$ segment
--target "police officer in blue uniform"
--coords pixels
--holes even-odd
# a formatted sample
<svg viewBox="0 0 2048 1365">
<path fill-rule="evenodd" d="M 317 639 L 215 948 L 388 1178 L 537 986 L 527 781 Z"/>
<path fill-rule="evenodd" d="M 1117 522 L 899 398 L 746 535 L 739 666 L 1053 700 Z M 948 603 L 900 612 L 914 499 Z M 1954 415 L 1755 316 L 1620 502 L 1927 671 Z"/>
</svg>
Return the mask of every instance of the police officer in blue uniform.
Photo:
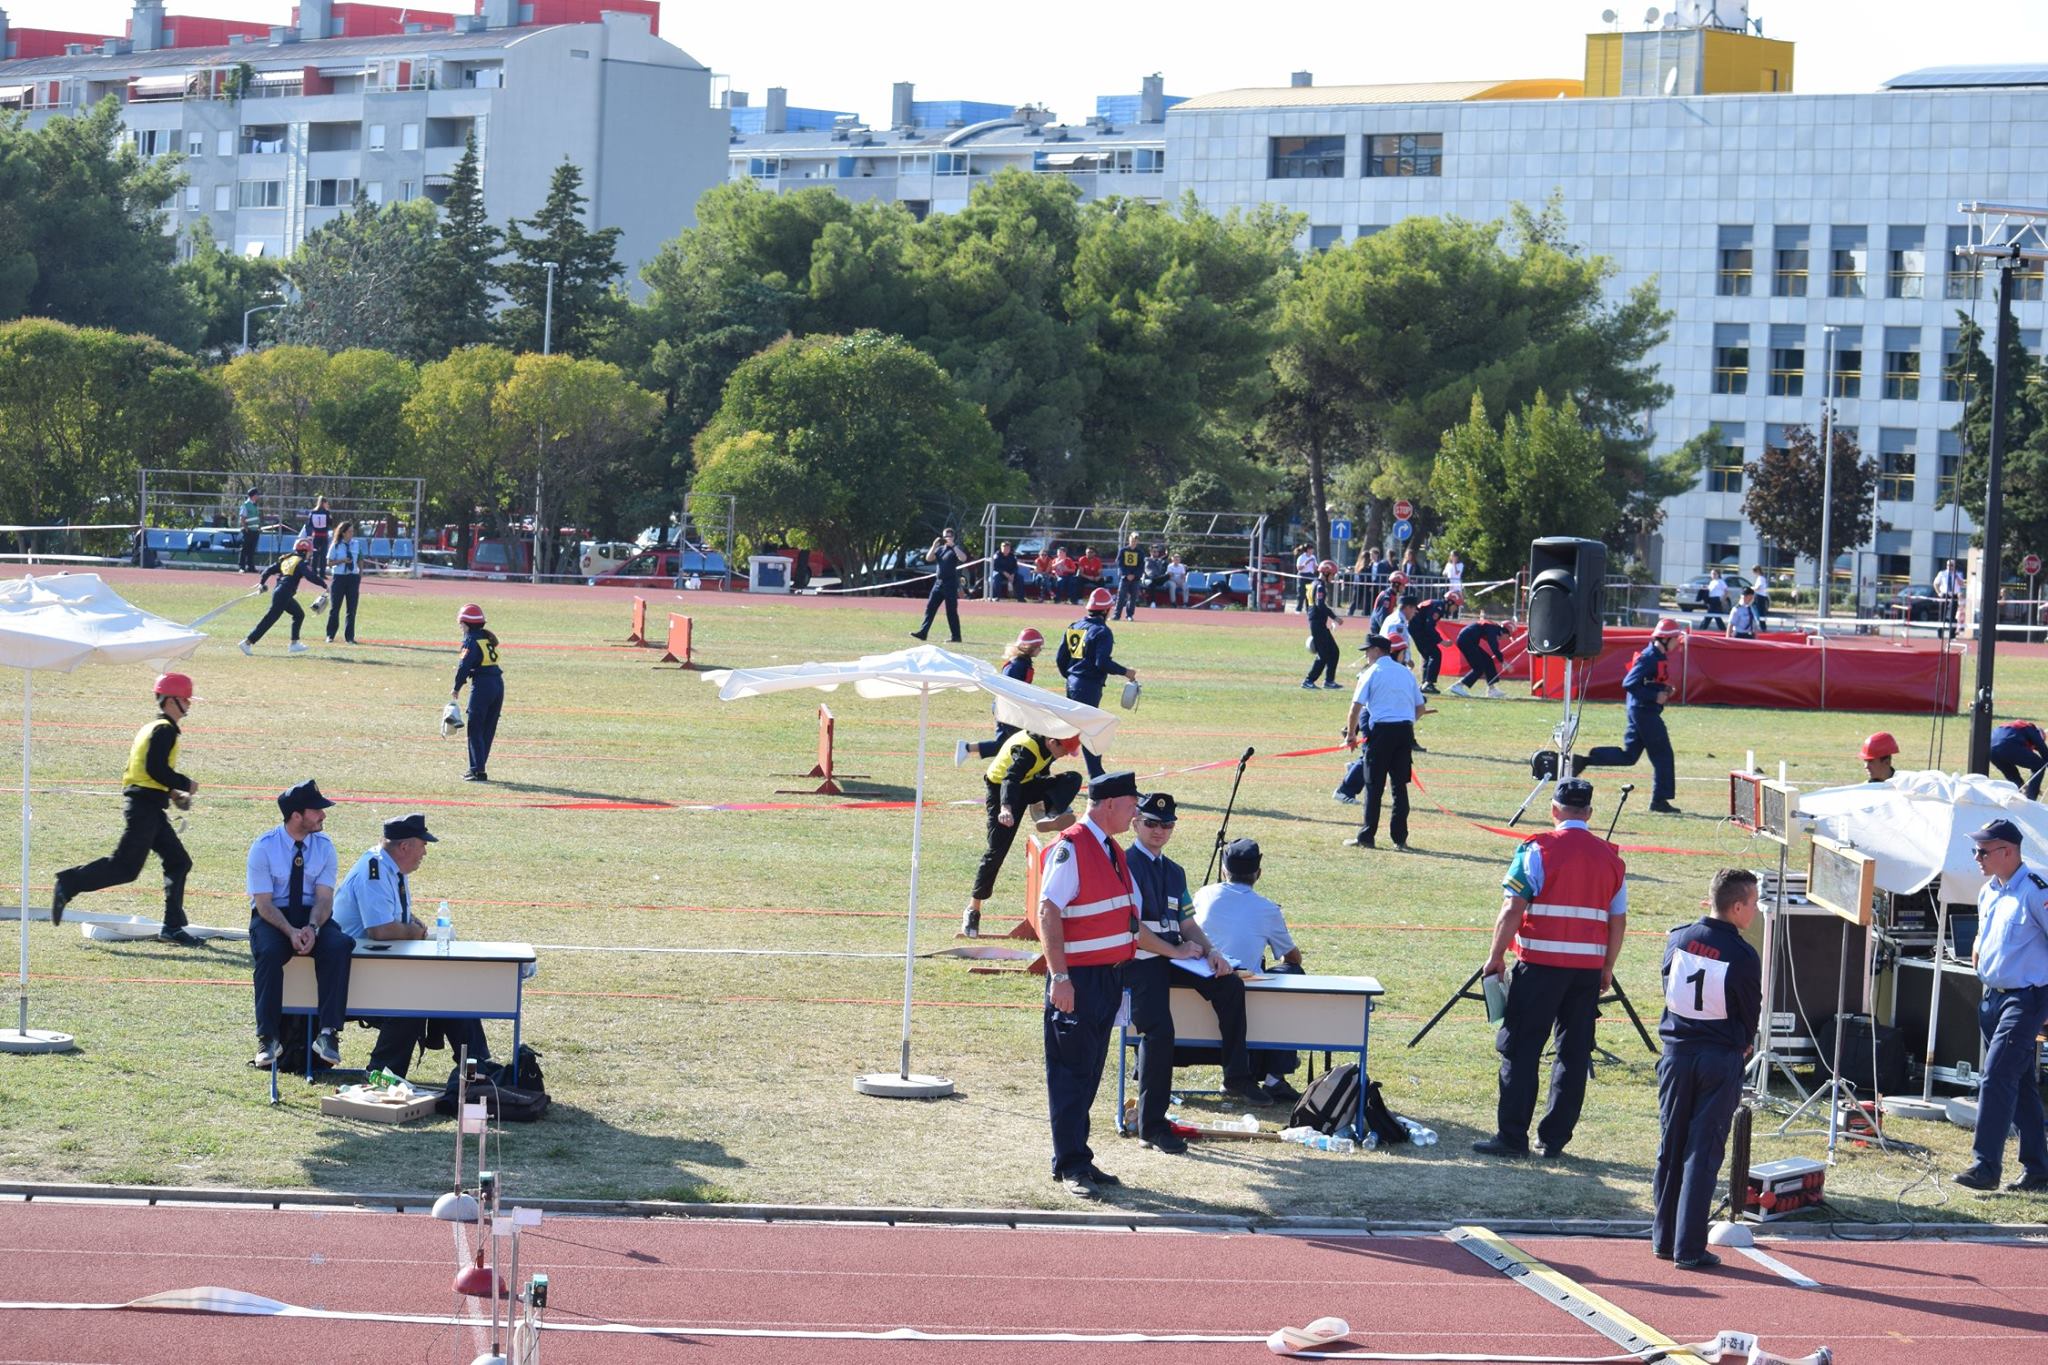
<svg viewBox="0 0 2048 1365">
<path fill-rule="evenodd" d="M 360 945 L 425 939 L 429 933 L 424 921 L 410 914 L 411 892 L 408 881 L 423 862 L 428 844 L 439 842 L 429 830 L 423 813 L 384 821 L 379 843 L 365 852 L 336 888 L 333 923 Z M 488 1059 L 488 1047 L 480 1020 L 435 1019 L 408 1017 L 377 1019 L 378 1039 L 367 1065 L 406 1078 L 415 1053 L 423 1043 L 431 1050 L 445 1041 L 450 1048 L 466 1048 L 469 1059 Z"/>
<path fill-rule="evenodd" d="M 1710 888 L 1710 914 L 1668 933 L 1661 970 L 1666 1000 L 1659 1031 L 1664 1047 L 1658 1063 L 1661 1138 L 1653 1181 L 1652 1255 L 1672 1260 L 1682 1269 L 1710 1269 L 1721 1262 L 1707 1247 L 1708 1224 L 1730 1124 L 1742 1093 L 1744 1060 L 1757 1033 L 1762 995 L 1761 958 L 1742 936 L 1758 914 L 1758 881 L 1753 871 L 1727 868 L 1716 875 Z"/>
<path fill-rule="evenodd" d="M 1097 588 L 1088 596 L 1086 614 L 1067 628 L 1055 660 L 1065 680 L 1066 694 L 1072 700 L 1099 707 L 1107 675 L 1120 675 L 1135 682 L 1138 673 L 1113 659 L 1114 637 L 1104 618 L 1114 605 L 1114 598 L 1106 588 Z M 1083 746 L 1083 757 L 1090 779 L 1102 776 L 1103 763 L 1097 754 Z"/>
<path fill-rule="evenodd" d="M 1127 861 L 1139 904 L 1140 930 L 1135 958 L 1126 968 L 1125 982 L 1131 997 L 1131 1026 L 1143 1036 L 1139 1053 L 1138 1133 L 1147 1146 L 1169 1153 L 1185 1152 L 1186 1145 L 1166 1119 L 1174 1072 L 1175 1038 L 1169 992 L 1176 984 L 1194 989 L 1213 1006 L 1218 1020 L 1225 1090 L 1258 1105 L 1272 1102 L 1254 1078 L 1246 1045 L 1247 1029 L 1244 984 L 1194 919 L 1185 869 L 1164 854 L 1177 820 L 1175 799 L 1168 793 L 1154 791 L 1141 800 Z M 1204 959 L 1213 975 L 1204 976 L 1172 966 L 1171 958 Z"/>
<path fill-rule="evenodd" d="M 276 797 L 282 821 L 252 842 L 246 865 L 246 888 L 251 900 L 250 940 L 258 1046 L 254 1065 L 272 1067 L 281 1053 L 283 1022 L 283 970 L 294 955 L 312 957 L 317 987 L 318 1032 L 311 1046 L 312 1055 L 331 1066 L 340 1063 L 339 1036 L 344 1020 L 353 943 L 331 920 L 338 863 L 332 842 L 324 832 L 324 811 L 333 805 L 310 778 Z"/>
<path fill-rule="evenodd" d="M 1336 676 L 1340 652 L 1334 633 L 1337 616 L 1333 606 L 1335 587 L 1336 564 L 1327 558 L 1319 562 L 1316 578 L 1306 585 L 1308 622 L 1310 630 L 1309 646 L 1316 658 L 1301 685 L 1304 690 L 1316 689 L 1318 674 L 1323 675 L 1322 688 L 1337 689 L 1341 687 Z"/>
<path fill-rule="evenodd" d="M 1574 776 L 1588 766 L 1633 766 L 1647 753 L 1653 768 L 1653 789 L 1650 810 L 1675 815 L 1675 763 L 1669 735 L 1662 717 L 1663 707 L 1673 692 L 1666 679 L 1667 642 L 1681 636 L 1682 629 L 1674 619 L 1664 617 L 1622 681 L 1626 697 L 1627 723 L 1621 746 L 1599 746 L 1574 759 Z"/>
<path fill-rule="evenodd" d="M 2038 1081 L 2038 1036 L 2048 1021 L 2048 879 L 2023 862 L 2021 830 L 2011 820 L 1994 819 L 1972 834 L 1977 862 L 1988 879 L 1978 894 L 1979 924 L 1973 957 L 1983 989 L 1979 1022 L 1986 1049 L 1971 1167 L 1953 1178 L 1957 1185 L 1985 1192 L 1998 1187 L 2007 1135 L 2016 1127 L 2023 1174 L 2005 1188 L 2020 1191 L 2048 1191 L 2048 1121 Z"/>
<path fill-rule="evenodd" d="M 1387 787 L 1392 785 L 1392 811 L 1388 830 L 1397 849 L 1407 847 L 1409 802 L 1407 788 L 1412 779 L 1415 724 L 1427 710 L 1426 701 L 1408 670 L 1392 660 L 1392 643 L 1377 633 L 1367 636 L 1368 663 L 1356 685 L 1344 733 L 1347 749 L 1364 745 L 1366 807 L 1359 832 L 1344 842 L 1365 848 L 1374 848 L 1382 801 Z M 1338 789 L 1341 801 L 1346 788 Z"/>
<path fill-rule="evenodd" d="M 2048 773 L 2048 739 L 2039 726 L 2029 721 L 2016 721 L 1998 725 L 1992 732 L 1989 752 L 1990 762 L 2005 779 L 2023 788 L 2028 796 L 2039 797 L 2044 773 Z M 2023 768 L 2028 775 L 2022 778 Z"/>
<path fill-rule="evenodd" d="M 959 572 L 966 558 L 956 542 L 954 529 L 946 526 L 927 552 L 927 559 L 934 569 L 934 579 L 920 627 L 911 633 L 914 638 L 924 641 L 942 604 L 945 609 L 951 642 L 961 642 L 958 602 L 960 587 Z"/>
<path fill-rule="evenodd" d="M 461 656 L 450 699 L 458 699 L 465 682 L 472 686 L 467 718 L 467 739 L 469 766 L 463 780 L 488 782 L 487 766 L 504 697 L 499 639 L 486 626 L 486 617 L 480 605 L 471 602 L 460 609 L 457 619 L 464 632 Z"/>
</svg>

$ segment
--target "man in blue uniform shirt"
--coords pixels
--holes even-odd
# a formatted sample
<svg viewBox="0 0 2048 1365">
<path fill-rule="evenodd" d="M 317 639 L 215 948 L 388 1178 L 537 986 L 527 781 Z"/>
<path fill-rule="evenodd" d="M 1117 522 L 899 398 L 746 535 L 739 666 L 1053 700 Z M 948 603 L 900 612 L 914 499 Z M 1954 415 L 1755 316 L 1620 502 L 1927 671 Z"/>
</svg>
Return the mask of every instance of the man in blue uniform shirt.
<svg viewBox="0 0 2048 1365">
<path fill-rule="evenodd" d="M 1716 875 L 1710 889 L 1711 913 L 1668 933 L 1661 970 L 1666 1000 L 1659 1031 L 1664 1047 L 1658 1063 L 1661 1138 L 1653 1181 L 1652 1254 L 1686 1269 L 1710 1269 L 1721 1262 L 1707 1247 L 1708 1224 L 1730 1124 L 1741 1097 L 1744 1061 L 1758 1028 L 1762 989 L 1760 957 L 1741 936 L 1758 914 L 1758 877 L 1745 869 L 1725 869 Z"/>
<path fill-rule="evenodd" d="M 1953 1178 L 1957 1185 L 1986 1192 L 1998 1187 L 2008 1132 L 2016 1127 L 2023 1174 L 2005 1188 L 2024 1191 L 2048 1190 L 2048 1121 L 2038 1081 L 2038 1036 L 2048 1019 L 2048 879 L 2023 863 L 2021 830 L 2010 820 L 1996 818 L 1971 835 L 1979 865 L 1988 879 L 1978 895 L 1979 925 L 1973 957 L 1983 989 L 1979 1025 L 1987 1046 L 1973 1139 L 1974 1165 Z"/>
<path fill-rule="evenodd" d="M 1347 748 L 1357 748 L 1363 732 L 1366 746 L 1365 809 L 1360 830 L 1345 842 L 1366 848 L 1374 847 L 1383 797 L 1389 783 L 1394 790 L 1389 831 L 1396 848 L 1406 849 L 1409 805 L 1407 787 L 1412 779 L 1415 723 L 1426 711 L 1426 702 L 1411 673 L 1392 659 L 1392 647 L 1386 636 L 1375 634 L 1367 636 L 1368 663 L 1356 686 L 1344 734 Z"/>
<path fill-rule="evenodd" d="M 1316 689 L 1318 674 L 1324 677 L 1321 687 L 1334 690 L 1341 687 L 1336 676 L 1340 653 L 1334 633 L 1336 614 L 1334 610 L 1336 565 L 1332 560 L 1324 559 L 1319 562 L 1315 578 L 1306 585 L 1307 616 L 1310 631 L 1308 646 L 1315 657 L 1310 670 L 1301 684 L 1302 689 Z"/>
<path fill-rule="evenodd" d="M 1114 596 L 1105 588 L 1097 588 L 1089 595 L 1085 617 L 1070 624 L 1065 632 L 1055 660 L 1064 678 L 1068 698 L 1099 708 L 1107 675 L 1119 675 L 1135 682 L 1137 673 L 1113 659 L 1114 636 L 1104 619 L 1114 605 Z M 1102 776 L 1103 764 L 1097 753 L 1083 746 L 1084 763 L 1091 779 Z"/>
<path fill-rule="evenodd" d="M 1675 762 L 1670 739 L 1661 712 L 1672 694 L 1666 675 L 1667 644 L 1683 634 L 1677 621 L 1664 617 L 1622 681 L 1626 699 L 1627 724 L 1621 746 L 1600 746 L 1575 759 L 1574 776 L 1588 766 L 1633 766 L 1647 753 L 1653 769 L 1652 811 L 1675 815 Z"/>
<path fill-rule="evenodd" d="M 424 860 L 427 844 L 437 842 L 421 813 L 385 821 L 380 842 L 365 852 L 336 889 L 333 922 L 359 945 L 425 939 L 429 933 L 424 922 L 410 913 L 411 889 L 408 881 Z M 451 1048 L 467 1047 L 469 1058 L 481 1060 L 490 1056 L 480 1020 L 409 1018 L 378 1018 L 379 1039 L 370 1056 L 369 1066 L 406 1078 L 416 1049 L 429 1036 L 445 1038 Z"/>
<path fill-rule="evenodd" d="M 338 1041 L 344 1019 L 353 942 L 331 919 L 338 861 L 331 841 L 323 832 L 325 809 L 333 805 L 310 778 L 276 797 L 283 821 L 252 842 L 247 861 L 246 887 L 251 899 L 250 945 L 253 964 L 255 1013 L 259 1042 L 255 1065 L 270 1067 L 277 1059 L 283 1032 L 283 969 L 293 956 L 312 956 L 317 983 L 318 1032 L 310 1048 L 314 1056 L 332 1066 L 340 1061 Z"/>
<path fill-rule="evenodd" d="M 929 593 L 923 620 L 919 628 L 911 633 L 915 639 L 925 640 L 941 605 L 945 609 L 951 642 L 961 642 L 958 600 L 960 587 L 959 572 L 965 561 L 964 554 L 957 545 L 954 528 L 946 527 L 927 552 L 927 559 L 934 571 L 933 585 Z"/>
</svg>

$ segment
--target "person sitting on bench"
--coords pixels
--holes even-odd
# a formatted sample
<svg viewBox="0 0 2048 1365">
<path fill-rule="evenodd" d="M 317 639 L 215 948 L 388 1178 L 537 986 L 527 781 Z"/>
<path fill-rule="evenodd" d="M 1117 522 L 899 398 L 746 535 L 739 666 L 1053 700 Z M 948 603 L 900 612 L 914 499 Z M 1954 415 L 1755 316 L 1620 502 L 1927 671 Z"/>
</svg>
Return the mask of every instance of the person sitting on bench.
<svg viewBox="0 0 2048 1365">
<path fill-rule="evenodd" d="M 1303 954 L 1291 936 L 1281 906 L 1253 890 L 1262 873 L 1261 847 L 1251 839 L 1236 839 L 1225 848 L 1222 859 L 1225 881 L 1202 888 L 1194 897 L 1195 921 L 1211 943 L 1233 965 L 1283 974 L 1303 974 Z M 1302 1095 L 1284 1079 L 1301 1065 L 1296 1051 L 1254 1051 L 1250 1057 L 1252 1076 L 1263 1078 L 1263 1090 L 1274 1103 L 1293 1104 Z M 1280 959 L 1271 967 L 1261 967 L 1264 954 L 1269 947 Z"/>
</svg>

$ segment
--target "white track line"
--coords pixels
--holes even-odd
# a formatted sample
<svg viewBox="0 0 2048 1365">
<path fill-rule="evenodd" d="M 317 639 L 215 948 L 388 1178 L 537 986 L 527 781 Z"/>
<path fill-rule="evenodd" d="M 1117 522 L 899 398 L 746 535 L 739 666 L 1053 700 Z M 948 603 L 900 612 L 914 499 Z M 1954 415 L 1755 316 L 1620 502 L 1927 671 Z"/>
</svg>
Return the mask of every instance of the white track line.
<svg viewBox="0 0 2048 1365">
<path fill-rule="evenodd" d="M 1819 1283 L 1759 1248 L 1752 1246 L 1734 1248 L 1748 1258 L 1798 1287 L 1812 1289 L 1821 1288 Z"/>
</svg>

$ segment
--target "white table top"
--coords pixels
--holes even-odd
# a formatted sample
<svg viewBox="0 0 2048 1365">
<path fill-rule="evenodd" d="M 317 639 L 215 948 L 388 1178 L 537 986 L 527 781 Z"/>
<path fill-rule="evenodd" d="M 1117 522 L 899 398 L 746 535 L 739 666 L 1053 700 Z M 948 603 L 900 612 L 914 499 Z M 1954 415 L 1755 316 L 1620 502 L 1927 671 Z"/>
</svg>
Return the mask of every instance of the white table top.
<svg viewBox="0 0 2048 1365">
<path fill-rule="evenodd" d="M 416 940 L 358 941 L 354 950 L 354 959 L 402 959 L 481 962 L 532 962 L 537 960 L 536 950 L 528 943 L 454 940 L 450 943 L 446 955 L 432 938 Z"/>
<path fill-rule="evenodd" d="M 1327 975 L 1272 973 L 1258 978 L 1243 981 L 1247 992 L 1270 992 L 1313 995 L 1381 996 L 1385 991 L 1377 978 Z M 1179 973 L 1174 980 L 1174 985 L 1192 985 L 1195 978 L 1189 973 Z M 1187 981 L 1181 981 L 1180 976 L 1187 976 Z"/>
</svg>

